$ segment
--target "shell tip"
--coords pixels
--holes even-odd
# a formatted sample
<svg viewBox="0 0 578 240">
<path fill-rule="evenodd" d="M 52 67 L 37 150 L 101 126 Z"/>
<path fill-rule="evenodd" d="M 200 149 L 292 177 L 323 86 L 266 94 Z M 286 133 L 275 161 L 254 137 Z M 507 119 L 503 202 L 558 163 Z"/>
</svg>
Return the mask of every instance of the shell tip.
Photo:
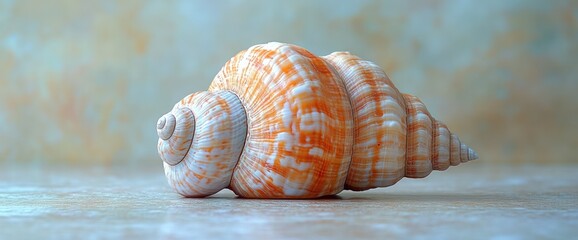
<svg viewBox="0 0 578 240">
<path fill-rule="evenodd" d="M 163 116 L 159 118 L 157 122 L 157 129 L 161 129 L 165 126 L 166 122 L 166 118 L 167 117 Z"/>
<path fill-rule="evenodd" d="M 163 115 L 157 122 L 157 133 L 159 137 L 163 140 L 166 140 L 170 138 L 175 130 L 176 120 L 174 115 L 170 113 Z"/>
<path fill-rule="evenodd" d="M 475 160 L 479 158 L 478 154 L 477 153 L 477 152 L 470 148 L 468 148 L 468 159 L 471 160 Z"/>
</svg>

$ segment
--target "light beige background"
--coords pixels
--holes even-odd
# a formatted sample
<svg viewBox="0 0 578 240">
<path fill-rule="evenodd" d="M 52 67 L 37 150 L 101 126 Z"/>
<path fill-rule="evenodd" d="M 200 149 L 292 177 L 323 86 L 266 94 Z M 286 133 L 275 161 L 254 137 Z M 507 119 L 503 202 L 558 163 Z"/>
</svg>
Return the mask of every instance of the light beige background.
<svg viewBox="0 0 578 240">
<path fill-rule="evenodd" d="M 425 102 L 432 114 L 443 121 L 481 156 L 480 164 L 512 163 L 516 164 L 578 162 L 578 106 L 578 1 L 319 1 L 163 1 L 0 1 L 0 163 L 9 165 L 30 164 L 39 165 L 58 164 L 111 166 L 128 164 L 137 167 L 161 167 L 156 151 L 156 120 L 177 101 L 191 92 L 205 90 L 221 66 L 236 53 L 255 44 L 276 41 L 300 45 L 319 55 L 345 50 L 381 65 L 400 90 L 417 95 Z"/>
</svg>

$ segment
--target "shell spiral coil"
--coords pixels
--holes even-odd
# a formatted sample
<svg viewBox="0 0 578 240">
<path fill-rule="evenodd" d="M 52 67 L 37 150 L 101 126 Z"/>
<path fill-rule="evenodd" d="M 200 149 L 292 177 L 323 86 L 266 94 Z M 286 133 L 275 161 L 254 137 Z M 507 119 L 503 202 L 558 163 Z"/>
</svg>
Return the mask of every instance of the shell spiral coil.
<svg viewBox="0 0 578 240">
<path fill-rule="evenodd" d="M 226 63 L 215 77 L 208 90 L 191 94 L 179 102 L 157 122 L 158 148 L 169 184 L 180 194 L 187 197 L 206 197 L 227 187 L 243 198 L 312 198 L 336 194 L 345 189 L 358 191 L 393 185 L 403 177 L 424 178 L 434 170 L 441 170 L 478 158 L 477 153 L 464 144 L 442 123 L 433 118 L 421 101 L 415 96 L 400 93 L 380 67 L 346 52 L 336 52 L 324 57 L 319 57 L 298 46 L 276 42 L 254 46 L 239 53 Z"/>
</svg>

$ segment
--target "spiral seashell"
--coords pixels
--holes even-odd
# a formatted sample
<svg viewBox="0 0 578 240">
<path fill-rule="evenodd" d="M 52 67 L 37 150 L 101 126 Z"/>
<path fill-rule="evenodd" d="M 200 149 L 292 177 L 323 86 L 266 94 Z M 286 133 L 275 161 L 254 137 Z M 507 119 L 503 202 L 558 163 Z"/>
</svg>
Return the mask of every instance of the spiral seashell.
<svg viewBox="0 0 578 240">
<path fill-rule="evenodd" d="M 226 63 L 206 91 L 194 93 L 184 98 L 157 122 L 158 148 L 169 184 L 180 194 L 187 197 L 205 197 L 227 188 L 245 198 L 312 198 L 336 194 L 345 189 L 358 191 L 393 185 L 403 177 L 424 178 L 434 170 L 441 170 L 478 158 L 477 153 L 464 144 L 442 123 L 433 118 L 421 101 L 415 96 L 400 93 L 380 67 L 346 52 L 336 52 L 324 57 L 319 57 L 298 46 L 274 42 L 257 45 L 239 53 Z"/>
</svg>

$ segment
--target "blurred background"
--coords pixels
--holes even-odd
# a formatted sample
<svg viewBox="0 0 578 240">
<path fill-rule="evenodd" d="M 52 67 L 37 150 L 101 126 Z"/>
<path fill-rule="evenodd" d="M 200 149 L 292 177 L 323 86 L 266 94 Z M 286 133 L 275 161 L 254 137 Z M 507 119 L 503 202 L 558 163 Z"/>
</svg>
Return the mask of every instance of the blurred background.
<svg viewBox="0 0 578 240">
<path fill-rule="evenodd" d="M 56 0 L 48 2 L 0 0 L 0 164 L 7 166 L 43 166 L 56 165 L 113 167 L 129 165 L 133 169 L 162 169 L 156 149 L 156 120 L 188 93 L 205 90 L 224 63 L 238 52 L 255 44 L 277 41 L 300 45 L 319 55 L 326 55 L 334 51 L 348 51 L 382 66 L 400 90 L 420 97 L 434 116 L 443 121 L 480 155 L 479 165 L 578 163 L 578 93 L 578 1 L 433 1 L 350 1 L 339 3 L 328 1 L 94 1 Z"/>
</svg>

